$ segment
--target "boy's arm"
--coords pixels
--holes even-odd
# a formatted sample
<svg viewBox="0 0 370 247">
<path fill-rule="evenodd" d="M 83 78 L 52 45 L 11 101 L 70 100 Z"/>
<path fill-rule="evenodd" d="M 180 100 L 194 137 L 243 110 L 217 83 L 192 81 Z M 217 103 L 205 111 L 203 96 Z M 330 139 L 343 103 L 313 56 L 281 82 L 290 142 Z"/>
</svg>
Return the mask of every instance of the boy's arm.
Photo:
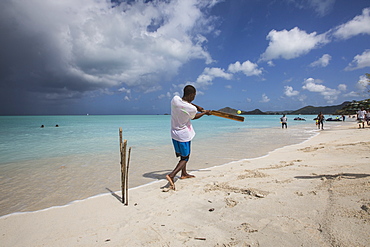
<svg viewBox="0 0 370 247">
<path fill-rule="evenodd" d="M 204 108 L 197 105 L 193 103 L 190 103 L 197 108 L 198 113 L 196 113 L 195 118 L 194 116 L 193 120 L 198 119 L 205 115 L 210 115 L 210 110 L 204 110 Z"/>
<path fill-rule="evenodd" d="M 204 111 L 204 108 L 199 106 L 192 103 L 191 104 L 196 107 L 198 112 L 200 112 Z"/>
<path fill-rule="evenodd" d="M 193 120 L 198 119 L 205 115 L 210 115 L 210 110 L 204 110 L 201 112 L 197 113 L 193 119 Z"/>
</svg>

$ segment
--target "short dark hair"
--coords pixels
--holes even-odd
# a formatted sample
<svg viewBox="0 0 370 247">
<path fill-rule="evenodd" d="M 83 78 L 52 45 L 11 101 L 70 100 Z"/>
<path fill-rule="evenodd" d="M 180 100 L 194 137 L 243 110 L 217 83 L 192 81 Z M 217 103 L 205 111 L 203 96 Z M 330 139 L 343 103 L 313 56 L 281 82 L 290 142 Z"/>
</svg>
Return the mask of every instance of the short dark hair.
<svg viewBox="0 0 370 247">
<path fill-rule="evenodd" d="M 187 95 L 195 94 L 196 92 L 196 90 L 194 86 L 190 85 L 186 85 L 183 90 L 184 96 L 189 96 Z"/>
</svg>

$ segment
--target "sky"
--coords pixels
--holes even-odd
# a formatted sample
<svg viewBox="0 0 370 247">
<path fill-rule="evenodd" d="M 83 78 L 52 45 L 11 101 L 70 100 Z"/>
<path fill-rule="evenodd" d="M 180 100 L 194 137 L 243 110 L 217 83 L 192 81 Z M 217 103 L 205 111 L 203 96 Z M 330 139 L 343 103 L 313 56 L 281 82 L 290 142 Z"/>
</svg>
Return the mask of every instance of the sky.
<svg viewBox="0 0 370 247">
<path fill-rule="evenodd" d="M 194 103 L 206 109 L 215 110 L 226 107 L 248 111 L 258 109 L 265 111 L 295 110 L 308 105 L 317 106 L 338 105 L 345 101 L 359 100 L 370 98 L 368 91 L 370 85 L 364 73 L 370 73 L 370 2 L 366 0 L 164 0 L 125 0 L 1 0 L 0 5 L 0 115 L 149 114 L 170 114 L 170 101 L 174 95 L 182 95 L 182 89 L 187 84 L 194 85 L 198 91 Z"/>
</svg>

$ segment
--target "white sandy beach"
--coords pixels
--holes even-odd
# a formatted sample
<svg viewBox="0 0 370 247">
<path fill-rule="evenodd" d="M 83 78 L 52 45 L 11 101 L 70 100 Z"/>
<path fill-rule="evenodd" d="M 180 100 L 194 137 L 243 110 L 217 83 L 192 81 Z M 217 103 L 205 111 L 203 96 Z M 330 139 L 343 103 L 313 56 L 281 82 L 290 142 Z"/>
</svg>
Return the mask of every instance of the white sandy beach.
<svg viewBox="0 0 370 247">
<path fill-rule="evenodd" d="M 370 246 L 370 128 L 358 129 L 356 123 L 346 123 L 339 127 L 322 131 L 318 135 L 303 143 L 278 149 L 263 157 L 243 160 L 194 172 L 196 178 L 176 181 L 176 191 L 162 192 L 168 185 L 165 179 L 129 191 L 129 206 L 124 206 L 118 199 L 120 192 L 98 196 L 64 206 L 30 213 L 11 214 L 0 218 L 0 246 L 154 246 Z"/>
</svg>

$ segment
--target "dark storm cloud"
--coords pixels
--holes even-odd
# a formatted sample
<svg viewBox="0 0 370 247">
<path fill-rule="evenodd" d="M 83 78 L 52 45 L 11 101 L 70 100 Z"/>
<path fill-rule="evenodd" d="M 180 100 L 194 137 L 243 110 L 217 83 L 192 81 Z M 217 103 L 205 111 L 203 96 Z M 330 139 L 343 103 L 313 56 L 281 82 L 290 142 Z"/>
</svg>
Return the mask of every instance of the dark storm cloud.
<svg viewBox="0 0 370 247">
<path fill-rule="evenodd" d="M 127 3 L 117 1 L 113 4 L 106 1 L 78 0 L 52 1 L 31 0 L 17 1 L 6 0 L 0 2 L 0 41 L 1 45 L 0 72 L 2 103 L 11 102 L 28 103 L 38 100 L 57 100 L 78 98 L 91 91 L 117 87 L 122 85 L 145 92 L 160 88 L 160 80 L 174 76 L 182 65 L 192 59 L 204 59 L 207 63 L 212 61 L 210 56 L 203 47 L 204 38 L 191 34 L 194 28 L 199 29 L 198 23 L 210 25 L 200 9 L 208 5 L 195 1 L 150 1 L 144 2 L 138 1 Z"/>
</svg>

